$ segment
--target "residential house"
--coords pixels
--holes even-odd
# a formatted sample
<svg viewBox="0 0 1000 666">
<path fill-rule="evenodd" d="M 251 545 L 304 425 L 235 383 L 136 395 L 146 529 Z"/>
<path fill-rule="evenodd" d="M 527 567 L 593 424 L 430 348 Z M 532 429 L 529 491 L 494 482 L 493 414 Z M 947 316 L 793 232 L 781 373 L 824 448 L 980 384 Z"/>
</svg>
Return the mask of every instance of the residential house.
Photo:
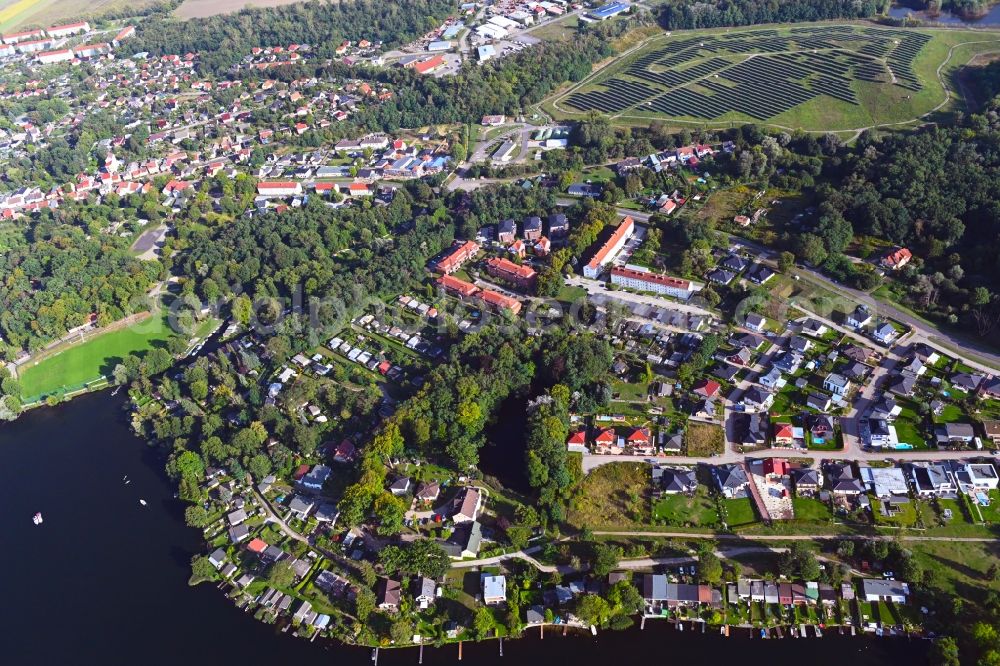
<svg viewBox="0 0 1000 666">
<path fill-rule="evenodd" d="M 939 425 L 935 427 L 935 436 L 939 446 L 946 446 L 963 445 L 971 443 L 975 437 L 975 432 L 973 426 L 968 423 L 958 423 L 952 422 Z"/>
<path fill-rule="evenodd" d="M 750 312 L 745 316 L 744 326 L 748 329 L 757 332 L 763 331 L 766 325 L 766 318 L 754 312 Z"/>
<path fill-rule="evenodd" d="M 889 322 L 884 322 L 876 327 L 872 334 L 873 338 L 877 341 L 885 345 L 891 344 L 898 336 L 898 332 Z"/>
<path fill-rule="evenodd" d="M 806 404 L 809 408 L 814 409 L 821 412 L 825 412 L 829 410 L 831 403 L 830 397 L 826 395 L 813 392 L 807 397 Z"/>
<path fill-rule="evenodd" d="M 967 393 L 976 393 L 985 379 L 983 375 L 961 372 L 950 377 L 949 382 L 954 389 Z"/>
<path fill-rule="evenodd" d="M 876 468 L 865 466 L 860 466 L 859 471 L 861 479 L 869 491 L 881 499 L 900 501 L 906 501 L 908 490 L 906 476 L 903 470 L 897 467 Z"/>
<path fill-rule="evenodd" d="M 483 602 L 487 605 L 497 605 L 506 602 L 506 580 L 504 575 L 492 575 L 482 574 L 482 588 Z"/>
<path fill-rule="evenodd" d="M 314 491 L 320 491 L 330 476 L 332 471 L 327 465 L 315 465 L 310 471 L 299 480 L 299 485 L 306 489 Z"/>
<path fill-rule="evenodd" d="M 946 465 L 939 463 L 914 463 L 909 466 L 909 476 L 915 492 L 919 497 L 925 498 L 949 496 L 957 492 L 957 486 L 953 475 Z"/>
<path fill-rule="evenodd" d="M 376 602 L 379 609 L 390 612 L 398 612 L 401 599 L 401 582 L 387 578 L 380 578 L 376 587 Z"/>
<path fill-rule="evenodd" d="M 888 391 L 897 395 L 905 397 L 913 396 L 916 384 L 916 376 L 909 373 L 899 373 L 890 377 L 887 386 Z"/>
<path fill-rule="evenodd" d="M 694 470 L 677 467 L 654 466 L 651 471 L 655 490 L 665 495 L 678 494 L 693 494 L 697 488 L 698 484 Z"/>
<path fill-rule="evenodd" d="M 807 496 L 814 494 L 819 491 L 823 484 L 823 479 L 822 475 L 818 470 L 810 468 L 792 468 L 791 474 L 795 487 L 796 492 L 800 495 Z"/>
<path fill-rule="evenodd" d="M 440 494 L 440 484 L 436 482 L 421 482 L 416 491 L 415 496 L 418 502 L 429 503 L 436 502 Z"/>
<path fill-rule="evenodd" d="M 695 383 L 692 389 L 693 393 L 708 398 L 712 398 L 719 392 L 721 385 L 717 382 L 712 380 L 702 379 Z"/>
<path fill-rule="evenodd" d="M 912 253 L 906 248 L 899 248 L 891 251 L 881 258 L 880 262 L 883 268 L 895 271 L 900 269 L 909 263 L 912 258 Z"/>
<path fill-rule="evenodd" d="M 390 492 L 394 495 L 399 496 L 407 494 L 410 490 L 412 482 L 408 477 L 400 477 L 393 481 L 389 488 Z"/>
<path fill-rule="evenodd" d="M 827 326 L 818 320 L 811 318 L 807 318 L 802 324 L 801 329 L 803 333 L 816 337 L 823 337 L 829 330 Z"/>
<path fill-rule="evenodd" d="M 905 604 L 910 594 L 908 584 L 904 582 L 886 579 L 863 579 L 862 584 L 862 588 L 866 602 L 891 602 L 899 604 Z"/>
<path fill-rule="evenodd" d="M 851 328 L 859 329 L 869 324 L 872 319 L 872 314 L 867 305 L 860 304 L 846 317 L 846 324 Z"/>
<path fill-rule="evenodd" d="M 752 283 L 760 285 L 765 283 L 774 277 L 775 272 L 764 264 L 757 263 L 747 272 L 746 276 Z"/>
<path fill-rule="evenodd" d="M 767 373 L 761 375 L 758 379 L 759 384 L 767 388 L 776 389 L 780 389 L 786 384 L 786 380 L 784 380 L 781 370 L 775 366 L 772 366 Z"/>
<path fill-rule="evenodd" d="M 823 388 L 837 396 L 844 396 L 852 389 L 852 382 L 841 374 L 837 373 L 831 373 L 824 379 Z"/>
<path fill-rule="evenodd" d="M 746 414 L 734 413 L 735 436 L 737 441 L 744 446 L 765 446 L 768 441 L 769 428 L 766 414 L 754 413 Z"/>
<path fill-rule="evenodd" d="M 826 475 L 829 482 L 829 488 L 835 495 L 852 496 L 860 495 L 864 491 L 864 487 L 860 480 L 856 478 L 854 471 L 850 463 L 835 463 L 827 466 L 826 471 Z"/>
<path fill-rule="evenodd" d="M 1000 420 L 992 419 L 983 419 L 981 423 L 985 437 L 991 441 L 995 445 L 1000 442 Z"/>
<path fill-rule="evenodd" d="M 425 609 L 433 603 L 436 597 L 436 590 L 437 586 L 434 580 L 424 576 L 420 576 L 414 582 L 413 591 L 414 599 L 421 609 Z"/>
<path fill-rule="evenodd" d="M 998 489 L 998 476 L 996 468 L 990 463 L 967 463 L 954 473 L 959 487 L 970 494 L 977 492 L 986 492 Z"/>
<path fill-rule="evenodd" d="M 497 231 L 497 239 L 500 243 L 507 244 L 513 243 L 515 241 L 517 232 L 517 223 L 512 219 L 506 219 L 499 223 Z"/>
<path fill-rule="evenodd" d="M 289 509 L 292 515 L 300 520 L 306 520 L 314 508 L 315 506 L 315 501 L 309 498 L 297 494 L 289 503 Z"/>
<path fill-rule="evenodd" d="M 793 351 L 803 355 L 806 352 L 813 346 L 813 342 L 809 339 L 800 335 L 793 335 L 789 340 L 789 348 Z"/>
<path fill-rule="evenodd" d="M 727 498 L 731 499 L 738 498 L 742 498 L 747 496 L 747 490 L 750 482 L 746 472 L 743 466 L 738 464 L 718 466 L 713 468 L 713 475 L 717 483 L 719 491 Z"/>
<path fill-rule="evenodd" d="M 481 508 L 482 498 L 480 491 L 476 488 L 468 487 L 462 490 L 453 502 L 452 507 L 451 519 L 456 523 L 468 522 L 475 521 Z"/>
<path fill-rule="evenodd" d="M 748 411 L 764 411 L 769 409 L 774 402 L 775 394 L 764 390 L 755 386 L 752 386 L 745 391 L 739 400 L 738 404 Z"/>
<path fill-rule="evenodd" d="M 594 447 L 595 453 L 602 455 L 615 454 L 623 453 L 623 449 L 613 428 L 606 428 L 599 431 L 594 438 Z"/>
</svg>

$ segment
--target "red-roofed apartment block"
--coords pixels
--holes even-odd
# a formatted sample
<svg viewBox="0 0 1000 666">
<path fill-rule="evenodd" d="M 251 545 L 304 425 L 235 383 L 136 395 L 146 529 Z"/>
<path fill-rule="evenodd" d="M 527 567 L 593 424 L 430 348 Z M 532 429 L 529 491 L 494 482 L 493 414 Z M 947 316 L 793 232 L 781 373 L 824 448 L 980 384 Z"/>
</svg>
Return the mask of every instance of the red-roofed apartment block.
<svg viewBox="0 0 1000 666">
<path fill-rule="evenodd" d="M 463 263 L 474 256 L 479 250 L 479 245 L 472 241 L 462 241 L 454 244 L 448 254 L 439 260 L 435 266 L 435 271 L 441 274 L 449 275 L 459 269 Z"/>
<path fill-rule="evenodd" d="M 608 240 L 599 248 L 590 261 L 583 269 L 584 276 L 592 279 L 597 278 L 604 266 L 612 261 L 621 250 L 634 231 L 634 221 L 631 216 L 627 216 L 622 221 Z"/>
<path fill-rule="evenodd" d="M 486 270 L 491 275 L 511 283 L 523 289 L 534 289 L 536 278 L 536 273 L 531 267 L 517 264 L 507 259 L 493 257 L 486 262 Z"/>
</svg>

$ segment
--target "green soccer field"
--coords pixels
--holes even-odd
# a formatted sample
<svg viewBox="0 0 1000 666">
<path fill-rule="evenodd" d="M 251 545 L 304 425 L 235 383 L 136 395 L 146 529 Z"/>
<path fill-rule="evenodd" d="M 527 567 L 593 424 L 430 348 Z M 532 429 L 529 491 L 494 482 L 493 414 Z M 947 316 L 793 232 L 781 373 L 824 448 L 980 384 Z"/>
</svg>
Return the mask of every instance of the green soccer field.
<svg viewBox="0 0 1000 666">
<path fill-rule="evenodd" d="M 128 328 L 107 333 L 70 347 L 18 371 L 25 403 L 31 403 L 51 395 L 78 389 L 85 384 L 110 375 L 115 365 L 129 353 L 141 353 L 165 342 L 171 335 L 166 310 L 162 310 L 153 316 Z"/>
<path fill-rule="evenodd" d="M 754 122 L 783 128 L 816 131 L 858 131 L 867 127 L 909 124 L 932 112 L 961 107 L 961 98 L 953 93 L 952 74 L 978 53 L 1000 51 L 1000 32 L 893 28 L 863 24 L 818 23 L 741 29 L 680 31 L 651 38 L 580 84 L 549 99 L 543 106 L 560 119 L 582 118 L 594 111 L 611 116 L 618 124 L 647 124 L 651 119 L 672 120 L 679 126 L 722 127 Z"/>
</svg>

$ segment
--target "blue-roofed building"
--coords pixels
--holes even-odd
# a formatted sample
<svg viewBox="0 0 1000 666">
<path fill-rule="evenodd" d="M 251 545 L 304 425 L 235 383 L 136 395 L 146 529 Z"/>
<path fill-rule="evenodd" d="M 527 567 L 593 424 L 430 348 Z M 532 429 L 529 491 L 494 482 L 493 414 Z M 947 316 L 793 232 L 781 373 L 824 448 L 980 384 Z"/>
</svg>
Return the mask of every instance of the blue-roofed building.
<svg viewBox="0 0 1000 666">
<path fill-rule="evenodd" d="M 437 41 L 433 41 L 428 44 L 427 50 L 431 52 L 443 52 L 451 50 L 454 47 L 454 43 L 452 41 L 442 40 Z"/>
<path fill-rule="evenodd" d="M 464 27 L 464 23 L 457 23 L 451 26 L 450 26 L 442 33 L 441 38 L 443 40 L 449 40 L 453 39 L 458 36 L 458 35 Z"/>
<path fill-rule="evenodd" d="M 589 14 L 592 18 L 603 21 L 614 17 L 626 11 L 631 7 L 627 3 L 617 2 L 611 2 L 589 12 Z"/>
</svg>

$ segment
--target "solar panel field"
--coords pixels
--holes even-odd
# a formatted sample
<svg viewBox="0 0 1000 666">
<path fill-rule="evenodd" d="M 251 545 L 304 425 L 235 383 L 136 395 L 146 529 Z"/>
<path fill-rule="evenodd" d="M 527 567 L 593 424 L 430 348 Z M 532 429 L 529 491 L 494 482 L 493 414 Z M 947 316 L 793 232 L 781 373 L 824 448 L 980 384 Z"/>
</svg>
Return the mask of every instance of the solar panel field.
<svg viewBox="0 0 1000 666">
<path fill-rule="evenodd" d="M 697 125 L 722 125 L 748 121 L 809 130 L 844 130 L 910 121 L 948 102 L 938 70 L 946 82 L 950 66 L 964 64 L 975 52 L 1000 49 L 1000 34 L 906 29 L 861 25 L 812 24 L 772 28 L 678 33 L 654 38 L 579 85 L 549 101 L 557 118 L 577 118 L 596 111 L 630 122 L 662 117 Z"/>
</svg>

